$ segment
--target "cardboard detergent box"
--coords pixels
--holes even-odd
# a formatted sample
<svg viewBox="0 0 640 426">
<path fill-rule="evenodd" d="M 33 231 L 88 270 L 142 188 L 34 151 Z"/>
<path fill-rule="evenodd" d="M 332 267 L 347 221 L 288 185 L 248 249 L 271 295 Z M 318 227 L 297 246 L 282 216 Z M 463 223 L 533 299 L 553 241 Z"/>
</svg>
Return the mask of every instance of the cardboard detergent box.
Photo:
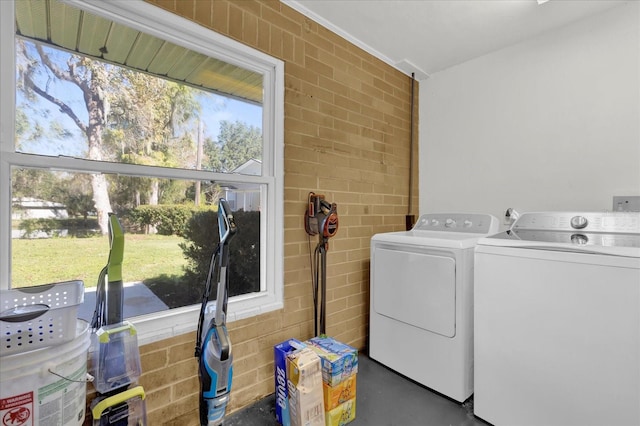
<svg viewBox="0 0 640 426">
<path fill-rule="evenodd" d="M 356 398 L 356 379 L 357 375 L 353 374 L 335 386 L 330 386 L 326 383 L 323 382 L 323 390 L 325 411 L 330 411 L 347 401 Z"/>
<path fill-rule="evenodd" d="M 276 415 L 276 419 L 279 424 L 283 426 L 290 426 L 290 420 L 288 398 L 287 369 L 287 354 L 288 354 L 307 345 L 298 340 L 292 338 L 274 346 L 274 370 L 275 390 L 276 402 L 275 407 Z"/>
<path fill-rule="evenodd" d="M 322 367 L 322 374 L 324 382 L 330 386 L 335 386 L 349 377 L 357 373 L 358 359 L 358 352 L 355 348 L 339 342 L 332 338 L 328 337 L 314 337 L 305 342 L 308 346 L 316 352 L 321 359 Z"/>
<path fill-rule="evenodd" d="M 325 426 L 325 414 L 323 396 L 321 364 L 320 359 L 316 353 L 307 347 L 287 354 L 287 371 L 289 398 L 289 410 L 291 426 Z"/>
<path fill-rule="evenodd" d="M 354 398 L 344 402 L 336 407 L 330 410 L 325 413 L 326 419 L 326 426 L 342 426 L 354 420 L 356 416 L 356 399 Z"/>
</svg>

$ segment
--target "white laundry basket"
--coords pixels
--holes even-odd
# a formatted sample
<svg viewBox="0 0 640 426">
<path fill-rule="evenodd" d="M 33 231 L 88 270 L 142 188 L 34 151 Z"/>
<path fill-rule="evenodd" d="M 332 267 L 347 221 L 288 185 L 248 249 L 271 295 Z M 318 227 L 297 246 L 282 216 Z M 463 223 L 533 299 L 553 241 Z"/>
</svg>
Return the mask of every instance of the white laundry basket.
<svg viewBox="0 0 640 426">
<path fill-rule="evenodd" d="M 76 333 L 76 322 L 78 306 L 83 302 L 84 294 L 84 285 L 82 281 L 77 280 L 36 286 L 18 288 L 7 290 L 0 290 L 0 357 L 29 351 L 45 347 L 57 345 L 73 340 Z"/>
</svg>

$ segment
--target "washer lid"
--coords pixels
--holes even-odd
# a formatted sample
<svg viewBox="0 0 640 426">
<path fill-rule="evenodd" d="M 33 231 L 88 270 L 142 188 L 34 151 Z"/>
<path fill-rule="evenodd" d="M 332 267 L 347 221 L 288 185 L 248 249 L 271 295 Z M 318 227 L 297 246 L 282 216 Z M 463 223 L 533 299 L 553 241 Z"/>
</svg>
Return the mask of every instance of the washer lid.
<svg viewBox="0 0 640 426">
<path fill-rule="evenodd" d="M 510 230 L 535 230 L 554 231 L 595 233 L 624 234 L 640 234 L 640 212 L 532 212 L 528 213 L 523 213 L 512 226 Z"/>
<path fill-rule="evenodd" d="M 514 247 L 537 249 L 613 255 L 631 257 L 640 257 L 640 212 L 602 212 L 598 213 L 586 212 L 540 212 L 540 213 L 523 213 L 508 231 L 481 239 L 478 244 L 483 245 Z"/>
</svg>

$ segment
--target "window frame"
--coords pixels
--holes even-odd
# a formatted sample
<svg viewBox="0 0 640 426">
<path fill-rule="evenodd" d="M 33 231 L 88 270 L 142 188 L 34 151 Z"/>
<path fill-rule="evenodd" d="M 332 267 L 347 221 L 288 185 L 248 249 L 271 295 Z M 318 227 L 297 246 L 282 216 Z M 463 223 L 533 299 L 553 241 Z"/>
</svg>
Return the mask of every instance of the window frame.
<svg viewBox="0 0 640 426">
<path fill-rule="evenodd" d="M 11 168 L 15 166 L 84 172 L 96 172 L 137 176 L 153 176 L 172 179 L 231 181 L 263 185 L 261 217 L 261 287 L 264 291 L 229 298 L 227 318 L 230 322 L 283 308 L 283 218 L 284 102 L 284 63 L 280 60 L 144 1 L 110 2 L 90 0 L 61 0 L 68 4 L 196 51 L 263 74 L 263 145 L 262 174 L 258 176 L 226 174 L 203 171 L 144 166 L 118 163 L 100 162 L 80 158 L 58 157 L 19 153 L 15 151 L 15 0 L 0 2 L 0 241 L 0 289 L 7 289 L 11 280 Z M 150 343 L 196 330 L 200 305 L 193 305 L 127 319 L 137 327 L 139 344 Z"/>
</svg>

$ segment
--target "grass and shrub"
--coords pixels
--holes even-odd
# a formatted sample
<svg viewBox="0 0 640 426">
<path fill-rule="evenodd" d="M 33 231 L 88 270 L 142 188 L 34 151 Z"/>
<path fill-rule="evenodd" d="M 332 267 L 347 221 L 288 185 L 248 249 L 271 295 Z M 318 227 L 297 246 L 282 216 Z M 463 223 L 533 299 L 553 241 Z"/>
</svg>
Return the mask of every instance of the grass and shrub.
<svg viewBox="0 0 640 426">
<path fill-rule="evenodd" d="M 191 206 L 144 206 L 122 216 L 121 223 L 125 229 L 125 244 L 122 276 L 125 282 L 142 282 L 171 308 L 200 303 L 211 260 L 219 239 L 218 235 L 217 212 L 210 208 L 195 208 Z M 98 223 L 91 219 L 31 219 L 14 223 L 14 227 L 27 231 L 31 234 L 41 231 L 49 233 L 50 238 L 21 238 L 12 240 L 12 287 L 21 287 L 76 279 L 84 281 L 86 287 L 95 287 L 100 270 L 106 265 L 109 254 L 109 237 L 95 232 L 79 232 L 94 229 Z M 230 242 L 230 296 L 260 291 L 260 213 L 239 211 L 234 213 L 239 232 Z M 153 227 L 157 230 L 157 234 L 144 234 L 139 231 Z M 67 229 L 67 237 L 60 236 L 59 229 Z M 212 285 L 211 299 L 215 299 L 216 287 Z"/>
</svg>

